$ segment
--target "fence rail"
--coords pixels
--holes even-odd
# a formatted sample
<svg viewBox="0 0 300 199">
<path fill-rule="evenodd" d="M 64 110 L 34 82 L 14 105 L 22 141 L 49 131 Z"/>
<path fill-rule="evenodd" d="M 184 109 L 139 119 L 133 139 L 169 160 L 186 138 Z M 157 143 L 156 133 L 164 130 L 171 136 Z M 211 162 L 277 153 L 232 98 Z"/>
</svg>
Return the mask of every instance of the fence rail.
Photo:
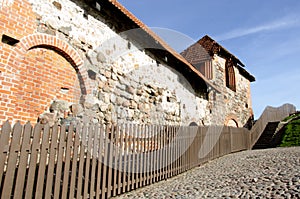
<svg viewBox="0 0 300 199">
<path fill-rule="evenodd" d="M 66 126 L 60 126 L 56 125 L 51 128 L 47 125 L 37 124 L 33 127 L 30 123 L 23 125 L 16 123 L 13 127 L 8 121 L 3 124 L 0 136 L 0 190 L 1 198 L 108 198 L 179 174 L 208 161 L 227 154 L 243 150 L 250 149 L 264 125 L 274 114 L 281 118 L 293 109 L 289 106 L 281 108 L 285 110 L 280 114 L 276 111 L 266 112 L 253 131 L 242 128 L 224 127 L 189 127 L 142 125 L 125 125 L 106 127 L 95 124 L 81 124 Z"/>
</svg>

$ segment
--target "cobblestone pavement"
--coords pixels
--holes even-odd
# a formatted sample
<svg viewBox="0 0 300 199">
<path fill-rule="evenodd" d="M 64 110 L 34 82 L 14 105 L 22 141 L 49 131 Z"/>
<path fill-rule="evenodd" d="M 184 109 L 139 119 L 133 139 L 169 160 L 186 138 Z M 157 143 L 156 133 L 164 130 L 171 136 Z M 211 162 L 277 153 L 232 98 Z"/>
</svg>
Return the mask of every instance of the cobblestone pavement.
<svg viewBox="0 0 300 199">
<path fill-rule="evenodd" d="M 143 198 L 159 199 L 163 198 L 168 199 L 221 198 L 300 198 L 300 147 L 292 147 L 290 148 L 280 148 L 260 150 L 245 151 L 228 155 L 212 161 L 182 174 L 167 180 L 115 197 L 115 199 L 136 198 L 142 199 Z"/>
</svg>

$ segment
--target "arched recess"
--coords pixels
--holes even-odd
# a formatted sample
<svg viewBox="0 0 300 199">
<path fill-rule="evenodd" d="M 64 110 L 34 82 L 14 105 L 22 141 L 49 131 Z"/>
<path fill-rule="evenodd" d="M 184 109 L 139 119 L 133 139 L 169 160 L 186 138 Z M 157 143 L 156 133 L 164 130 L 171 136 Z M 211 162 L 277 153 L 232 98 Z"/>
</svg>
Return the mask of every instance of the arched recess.
<svg viewBox="0 0 300 199">
<path fill-rule="evenodd" d="M 65 89 L 63 85 L 65 80 L 76 79 L 79 92 L 78 103 L 82 100 L 84 96 L 90 93 L 89 79 L 86 71 L 83 66 L 83 61 L 77 51 L 66 42 L 50 35 L 44 34 L 32 34 L 21 39 L 20 41 L 13 50 L 8 59 L 7 69 L 10 70 L 10 74 L 12 78 L 12 88 L 11 86 L 12 103 L 14 107 L 14 113 L 12 116 L 13 120 L 28 121 L 35 122 L 42 109 L 45 109 L 53 99 L 53 95 L 47 95 L 50 93 L 53 85 L 60 85 L 61 89 Z M 55 76 L 53 78 L 46 78 L 53 75 Z M 47 82 L 49 84 L 42 84 L 45 82 L 45 78 Z M 60 84 L 56 83 L 60 80 Z M 44 77 L 47 73 L 48 76 Z M 57 92 L 57 90 L 52 92 Z M 38 106 L 41 108 L 36 108 Z"/>
<path fill-rule="evenodd" d="M 232 60 L 230 59 L 228 60 L 226 60 L 225 67 L 225 73 L 226 87 L 227 87 L 232 90 L 235 91 L 236 91 L 236 82 L 234 68 L 234 64 Z"/>
<path fill-rule="evenodd" d="M 232 114 L 229 114 L 226 118 L 224 124 L 225 126 L 238 127 L 240 126 L 238 122 L 238 117 L 237 119 L 236 115 Z"/>
</svg>

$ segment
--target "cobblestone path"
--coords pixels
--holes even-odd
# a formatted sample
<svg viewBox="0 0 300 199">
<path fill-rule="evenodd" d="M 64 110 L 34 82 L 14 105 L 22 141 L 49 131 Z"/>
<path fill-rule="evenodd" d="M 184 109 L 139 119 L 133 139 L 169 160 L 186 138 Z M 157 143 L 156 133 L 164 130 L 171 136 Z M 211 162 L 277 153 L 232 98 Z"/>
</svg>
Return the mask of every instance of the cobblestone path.
<svg viewBox="0 0 300 199">
<path fill-rule="evenodd" d="M 187 172 L 167 180 L 115 197 L 115 199 L 136 198 L 141 199 L 145 198 L 156 199 L 183 199 L 206 198 L 295 198 L 300 198 L 300 147 L 292 147 L 290 148 L 277 148 L 273 149 L 245 151 L 229 155 L 219 158 Z"/>
</svg>

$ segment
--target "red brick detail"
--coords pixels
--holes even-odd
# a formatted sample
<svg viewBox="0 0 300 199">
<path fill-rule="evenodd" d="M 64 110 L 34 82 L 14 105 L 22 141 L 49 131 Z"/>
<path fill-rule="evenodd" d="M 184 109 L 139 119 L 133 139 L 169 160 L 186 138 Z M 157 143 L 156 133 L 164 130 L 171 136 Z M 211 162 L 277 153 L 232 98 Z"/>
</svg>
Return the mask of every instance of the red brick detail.
<svg viewBox="0 0 300 199">
<path fill-rule="evenodd" d="M 25 0 L 14 0 L 14 2 L 9 6 L 4 6 L 0 8 L 0 22 L 1 34 L 6 34 L 13 37 L 17 39 L 19 39 L 26 35 L 34 33 L 36 26 L 36 22 L 35 24 L 36 18 L 35 14 L 32 10 L 32 8 L 29 2 Z"/>
<path fill-rule="evenodd" d="M 33 34 L 22 38 L 18 44 L 13 48 L 7 48 L 5 65 L 0 62 L 0 80 L 1 84 L 0 89 L 0 97 L 4 102 L 0 104 L 0 108 L 5 109 L 5 119 L 13 120 L 15 123 L 18 119 L 22 122 L 30 121 L 35 123 L 39 115 L 48 109 L 51 101 L 55 99 L 64 100 L 73 103 L 78 103 L 82 95 L 90 94 L 91 85 L 87 83 L 89 80 L 87 72 L 83 66 L 83 61 L 77 51 L 66 42 L 59 39 L 53 36 L 45 34 Z M 69 89 L 68 94 L 64 94 L 60 92 L 61 87 Z"/>
<path fill-rule="evenodd" d="M 38 47 L 43 47 L 55 50 L 56 51 L 63 56 L 77 69 L 83 64 L 83 61 L 80 56 L 79 53 L 66 42 L 57 38 L 57 37 L 51 35 L 36 33 L 38 34 L 33 34 L 25 37 L 21 39 L 20 43 L 17 46 L 19 49 L 21 53 L 25 53 L 30 49 Z"/>
</svg>

